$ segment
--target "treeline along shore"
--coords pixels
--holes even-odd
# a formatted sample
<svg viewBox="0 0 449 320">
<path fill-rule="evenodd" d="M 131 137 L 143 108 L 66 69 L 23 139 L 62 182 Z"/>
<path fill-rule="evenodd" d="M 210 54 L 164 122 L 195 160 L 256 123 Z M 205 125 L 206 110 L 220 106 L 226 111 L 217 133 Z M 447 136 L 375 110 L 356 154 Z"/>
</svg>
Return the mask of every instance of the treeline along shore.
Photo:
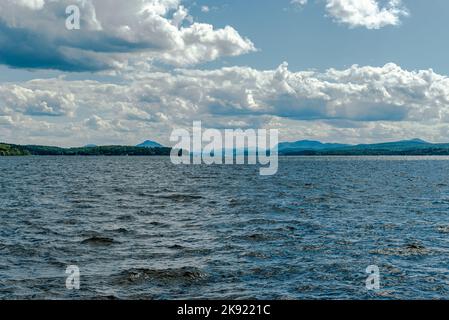
<svg viewBox="0 0 449 320">
<path fill-rule="evenodd" d="M 46 156 L 169 156 L 171 152 L 171 148 L 161 147 L 150 148 L 130 146 L 99 146 L 91 147 L 69 148 L 64 148 L 47 146 L 25 145 L 19 145 L 0 143 L 0 156 L 27 156 L 31 155 Z"/>
</svg>

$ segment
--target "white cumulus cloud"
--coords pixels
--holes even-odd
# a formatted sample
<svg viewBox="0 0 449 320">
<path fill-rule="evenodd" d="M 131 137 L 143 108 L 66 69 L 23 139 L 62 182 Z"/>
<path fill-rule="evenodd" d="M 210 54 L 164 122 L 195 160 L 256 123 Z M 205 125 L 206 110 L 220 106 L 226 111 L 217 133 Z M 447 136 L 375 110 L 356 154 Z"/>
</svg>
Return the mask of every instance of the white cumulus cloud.
<svg viewBox="0 0 449 320">
<path fill-rule="evenodd" d="M 181 0 L 138 0 L 114 1 L 111 8 L 111 0 L 23 0 L 17 1 L 5 0 L 0 2 L 0 63 L 15 67 L 29 68 L 56 69 L 67 71 L 95 71 L 126 68 L 137 61 L 147 63 L 160 62 L 177 66 L 189 66 L 225 57 L 241 55 L 255 50 L 254 44 L 248 39 L 243 37 L 232 27 L 216 28 L 212 25 L 192 21 L 187 8 L 182 5 Z M 78 5 L 81 12 L 81 30 L 66 30 L 65 25 L 65 8 L 69 5 Z"/>
<path fill-rule="evenodd" d="M 401 0 L 325 0 L 325 6 L 328 16 L 338 23 L 344 24 L 352 28 L 359 27 L 364 27 L 368 29 L 379 29 L 386 26 L 398 26 L 401 22 L 401 18 L 409 15 L 408 11 L 403 4 Z M 308 4 L 308 0 L 291 0 L 291 4 L 298 7 L 302 7 Z"/>
<path fill-rule="evenodd" d="M 388 0 L 386 4 L 382 5 L 380 0 L 327 0 L 326 9 L 328 14 L 338 22 L 346 24 L 352 27 L 365 27 L 369 29 L 378 29 L 385 26 L 392 25 L 394 26 L 399 24 L 401 17 L 409 15 L 407 11 L 402 4 L 400 0 Z"/>
</svg>

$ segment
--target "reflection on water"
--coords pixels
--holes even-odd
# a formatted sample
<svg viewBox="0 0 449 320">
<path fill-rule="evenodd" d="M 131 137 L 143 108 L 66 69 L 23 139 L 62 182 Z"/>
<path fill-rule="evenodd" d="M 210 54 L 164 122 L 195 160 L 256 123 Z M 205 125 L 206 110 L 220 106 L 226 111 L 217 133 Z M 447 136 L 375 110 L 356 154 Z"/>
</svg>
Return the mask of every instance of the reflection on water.
<svg viewBox="0 0 449 320">
<path fill-rule="evenodd" d="M 173 166 L 168 158 L 96 157 L 24 157 L 20 158 L 0 158 L 0 298 L 112 298 L 127 299 L 236 298 L 281 299 L 326 298 L 331 299 L 354 298 L 446 298 L 448 293 L 449 271 L 447 264 L 449 249 L 449 184 L 447 180 L 449 160 L 438 158 L 298 158 L 280 158 L 279 173 L 271 177 L 261 177 L 254 166 Z M 68 265 L 78 265 L 81 273 L 81 291 L 67 291 L 65 285 L 65 270 Z M 381 290 L 368 292 L 365 287 L 367 265 L 378 265 L 381 273 Z"/>
</svg>

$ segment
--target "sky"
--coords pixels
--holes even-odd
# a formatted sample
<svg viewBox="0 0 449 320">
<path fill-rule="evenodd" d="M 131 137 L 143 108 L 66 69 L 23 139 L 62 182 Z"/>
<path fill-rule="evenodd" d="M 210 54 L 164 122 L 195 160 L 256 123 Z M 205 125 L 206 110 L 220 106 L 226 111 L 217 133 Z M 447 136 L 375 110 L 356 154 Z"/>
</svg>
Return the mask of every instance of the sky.
<svg viewBox="0 0 449 320">
<path fill-rule="evenodd" d="M 281 141 L 292 141 L 305 139 L 345 143 L 370 143 L 419 138 L 434 142 L 449 142 L 449 66 L 447 59 L 449 48 L 445 32 L 449 27 L 449 2 L 445 0 L 131 0 L 1 0 L 0 5 L 0 141 L 11 143 L 80 146 L 88 144 L 121 144 L 134 145 L 148 139 L 169 145 L 170 133 L 175 129 L 192 127 L 193 121 L 202 121 L 204 128 L 262 128 L 279 129 Z M 80 11 L 80 28 L 72 30 L 66 28 L 66 7 L 76 5 Z"/>
</svg>

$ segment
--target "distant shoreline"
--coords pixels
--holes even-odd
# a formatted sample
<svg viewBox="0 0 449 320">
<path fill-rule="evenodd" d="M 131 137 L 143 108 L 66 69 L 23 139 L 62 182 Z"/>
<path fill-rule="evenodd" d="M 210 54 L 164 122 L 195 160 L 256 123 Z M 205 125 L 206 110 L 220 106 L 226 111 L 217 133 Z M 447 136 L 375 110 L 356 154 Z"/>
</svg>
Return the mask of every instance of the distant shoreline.
<svg viewBox="0 0 449 320">
<path fill-rule="evenodd" d="M 0 156 L 77 156 L 169 156 L 172 149 L 165 147 L 156 147 L 150 148 L 144 147 L 122 146 L 99 146 L 91 147 L 69 148 L 64 148 L 47 146 L 29 145 L 19 145 L 0 143 Z"/>
<path fill-rule="evenodd" d="M 293 143 L 283 143 L 279 144 L 278 156 L 449 156 L 449 144 L 434 144 L 418 140 L 412 140 L 408 141 L 404 141 L 376 144 L 350 145 L 323 144 L 319 142 L 309 141 L 300 141 Z M 160 146 L 153 147 L 135 146 L 90 146 L 74 148 L 64 148 L 51 146 L 29 145 L 20 145 L 4 143 L 0 143 L 0 156 L 28 156 L 32 155 L 39 156 L 170 156 L 172 148 Z"/>
</svg>

